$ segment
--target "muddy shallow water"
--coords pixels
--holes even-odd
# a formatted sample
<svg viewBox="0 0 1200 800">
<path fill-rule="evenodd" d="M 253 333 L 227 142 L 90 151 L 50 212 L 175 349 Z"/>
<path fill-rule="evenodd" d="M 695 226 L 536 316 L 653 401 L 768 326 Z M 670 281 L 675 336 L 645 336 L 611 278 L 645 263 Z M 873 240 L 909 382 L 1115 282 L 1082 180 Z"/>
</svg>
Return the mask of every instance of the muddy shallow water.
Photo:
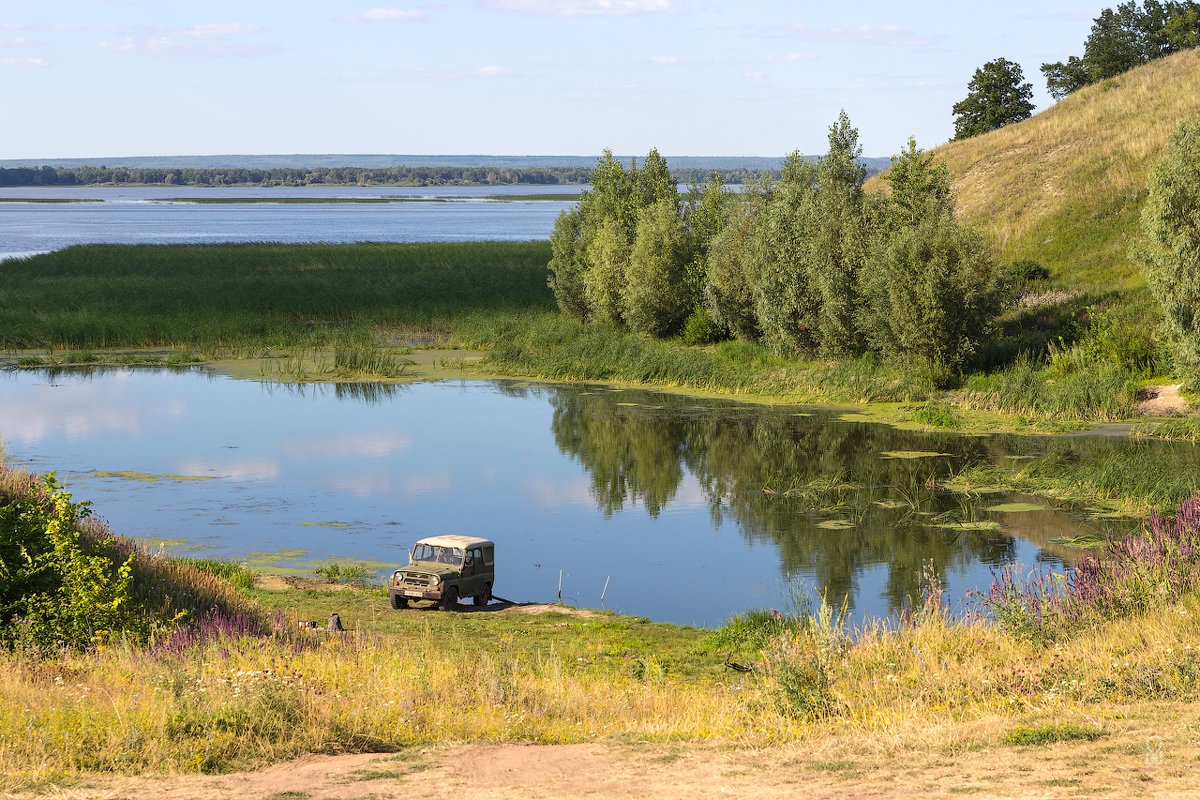
<svg viewBox="0 0 1200 800">
<path fill-rule="evenodd" d="M 659 620 L 711 626 L 748 607 L 781 607 L 789 579 L 823 589 L 831 599 L 847 598 L 855 616 L 896 613 L 918 592 L 923 565 L 931 564 L 954 598 L 989 586 L 992 572 L 1009 562 L 1061 571 L 1076 555 L 1054 541 L 1096 531 L 1096 525 L 1031 499 L 994 494 L 965 497 L 936 489 L 936 481 L 965 463 L 1023 456 L 1039 447 L 1036 439 L 912 433 L 795 407 L 757 407 L 632 390 L 490 381 L 439 382 L 408 385 L 296 385 L 233 379 L 199 370 L 106 369 L 86 371 L 7 371 L 0 374 L 0 440 L 9 459 L 36 471 L 56 471 L 65 486 L 120 532 L 172 553 L 244 560 L 264 570 L 306 572 L 330 559 L 356 560 L 381 577 L 419 537 L 442 533 L 481 535 L 497 540 L 497 594 L 515 600 L 554 601 L 561 577 L 564 602 L 606 607 Z"/>
</svg>

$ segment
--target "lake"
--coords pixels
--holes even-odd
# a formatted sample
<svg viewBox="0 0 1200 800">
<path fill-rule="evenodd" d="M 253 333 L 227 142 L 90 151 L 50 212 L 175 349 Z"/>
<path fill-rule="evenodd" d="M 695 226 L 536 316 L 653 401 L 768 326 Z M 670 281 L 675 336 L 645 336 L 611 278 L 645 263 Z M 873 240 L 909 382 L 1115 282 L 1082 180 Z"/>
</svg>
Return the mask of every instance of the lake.
<svg viewBox="0 0 1200 800">
<path fill-rule="evenodd" d="M 303 572 L 334 558 L 357 561 L 377 579 L 404 560 L 417 538 L 446 532 L 490 537 L 498 541 L 496 594 L 516 601 L 554 601 L 561 581 L 563 601 L 681 623 L 714 626 L 749 607 L 782 607 L 787 582 L 793 578 L 849 602 L 855 616 L 895 614 L 920 591 L 919 574 L 930 563 L 954 597 L 989 587 L 993 571 L 1012 563 L 1063 571 L 1077 554 L 1054 541 L 1095 530 L 1095 524 L 1042 504 L 997 494 L 966 497 L 928 488 L 962 463 L 1024 457 L 1042 447 L 1045 439 L 910 433 L 798 407 L 764 407 L 605 387 L 479 381 L 391 384 L 297 385 L 234 379 L 202 370 L 97 369 L 0 372 L 0 441 L 9 459 L 36 471 L 54 471 L 77 499 L 88 499 L 115 530 L 170 553 L 244 560 L 261 569 Z"/>
<path fill-rule="evenodd" d="M 558 213 L 574 204 L 563 200 L 493 199 L 570 194 L 584 187 L 560 186 L 449 187 L 153 187 L 0 187 L 0 259 L 55 250 L 84 243 L 153 244 L 260 241 L 301 242 L 527 240 L 548 238 Z M 305 198 L 330 201 L 311 203 L 214 203 L 174 202 L 178 198 L 276 199 Z M 403 198 L 403 202 L 347 203 L 338 199 Z M 44 202 L 56 199 L 88 202 Z M 22 199 L 40 202 L 7 202 Z"/>
</svg>

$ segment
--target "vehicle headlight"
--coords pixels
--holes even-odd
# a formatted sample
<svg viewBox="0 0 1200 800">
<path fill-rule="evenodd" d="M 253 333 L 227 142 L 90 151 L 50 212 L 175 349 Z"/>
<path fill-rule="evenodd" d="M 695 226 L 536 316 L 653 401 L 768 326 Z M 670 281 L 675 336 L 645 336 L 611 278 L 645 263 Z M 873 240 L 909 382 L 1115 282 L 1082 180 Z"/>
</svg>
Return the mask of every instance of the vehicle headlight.
<svg viewBox="0 0 1200 800">
<path fill-rule="evenodd" d="M 433 576 L 432 579 L 432 584 L 434 587 L 438 586 L 440 582 L 440 578 L 437 576 Z"/>
<path fill-rule="evenodd" d="M 393 575 L 393 584 L 398 584 L 402 582 L 403 578 L 403 573 L 400 571 L 396 571 Z"/>
</svg>

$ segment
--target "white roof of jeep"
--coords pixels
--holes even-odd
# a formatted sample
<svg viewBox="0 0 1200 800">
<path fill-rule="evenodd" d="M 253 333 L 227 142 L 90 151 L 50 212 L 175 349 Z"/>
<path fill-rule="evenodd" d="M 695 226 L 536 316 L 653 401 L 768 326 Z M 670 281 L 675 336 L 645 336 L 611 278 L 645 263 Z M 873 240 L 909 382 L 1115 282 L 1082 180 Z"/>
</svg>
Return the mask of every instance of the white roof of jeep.
<svg viewBox="0 0 1200 800">
<path fill-rule="evenodd" d="M 439 535 L 418 540 L 415 545 L 425 544 L 435 546 L 465 549 L 473 547 L 487 547 L 494 546 L 493 542 L 487 539 L 457 535 Z"/>
</svg>

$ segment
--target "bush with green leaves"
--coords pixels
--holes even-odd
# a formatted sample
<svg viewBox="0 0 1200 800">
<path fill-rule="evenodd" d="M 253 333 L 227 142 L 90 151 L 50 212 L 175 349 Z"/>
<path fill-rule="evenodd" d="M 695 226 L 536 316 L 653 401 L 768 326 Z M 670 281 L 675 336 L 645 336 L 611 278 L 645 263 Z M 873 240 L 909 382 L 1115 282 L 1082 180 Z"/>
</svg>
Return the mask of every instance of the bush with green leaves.
<svg viewBox="0 0 1200 800">
<path fill-rule="evenodd" d="M 11 645 L 18 642 L 41 651 L 60 647 L 83 648 L 105 643 L 122 632 L 148 633 L 149 623 L 131 597 L 132 556 L 120 561 L 100 542 L 90 542 L 81 537 L 78 525 L 90 514 L 88 504 L 72 502 L 71 495 L 60 489 L 52 474 L 47 476 L 35 487 L 0 499 L 0 618 L 0 636 Z"/>
<path fill-rule="evenodd" d="M 867 299 L 864 311 L 865 328 L 873 349 L 903 362 L 925 364 L 935 382 L 943 382 L 971 358 L 989 332 L 999 308 L 997 270 L 982 239 L 946 215 L 934 215 L 914 226 L 897 231 L 871 262 L 864 280 L 864 293 Z"/>
<path fill-rule="evenodd" d="M 1192 386 L 1200 384 L 1200 114 L 1184 120 L 1170 137 L 1165 153 L 1150 169 L 1149 192 L 1142 218 L 1142 240 L 1135 250 L 1135 256 L 1144 263 L 1147 284 L 1163 310 L 1162 331 L 1164 340 L 1174 357 L 1178 373 Z"/>
<path fill-rule="evenodd" d="M 687 294 L 682 291 L 685 281 L 684 268 L 689 256 L 687 242 L 675 204 L 670 198 L 663 198 L 642 213 L 629 259 L 622 299 L 624 320 L 633 331 L 655 336 L 662 336 L 678 330 L 689 309 Z"/>
</svg>

